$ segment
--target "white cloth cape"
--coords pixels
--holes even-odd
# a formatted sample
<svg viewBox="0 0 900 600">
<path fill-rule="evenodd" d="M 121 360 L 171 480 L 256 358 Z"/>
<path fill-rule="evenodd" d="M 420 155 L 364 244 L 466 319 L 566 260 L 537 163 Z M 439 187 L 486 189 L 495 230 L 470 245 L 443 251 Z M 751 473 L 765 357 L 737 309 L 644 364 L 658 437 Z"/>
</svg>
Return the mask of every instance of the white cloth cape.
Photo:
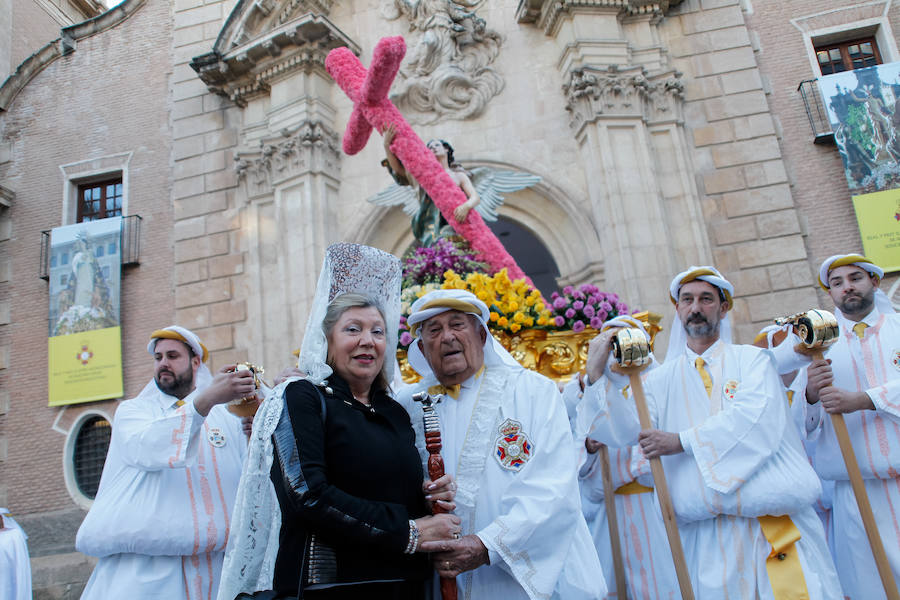
<svg viewBox="0 0 900 600">
<path fill-rule="evenodd" d="M 661 457 L 697 598 L 750 597 L 772 598 L 765 564 L 765 558 L 771 550 L 755 517 L 766 515 L 789 515 L 803 536 L 797 544 L 810 598 L 840 598 L 840 588 L 827 549 L 821 523 L 810 506 L 821 492 L 818 480 L 807 462 L 795 427 L 791 423 L 783 389 L 770 353 L 755 347 L 733 345 L 718 341 L 703 354 L 713 382 L 711 400 L 693 363 L 696 356 L 688 348 L 676 360 L 669 360 L 645 377 L 644 387 L 652 424 L 663 431 L 678 432 L 686 452 Z M 611 445 L 623 446 L 635 443 L 640 429 L 633 401 L 623 402 L 614 394 L 606 396 L 602 387 L 594 384 L 589 389 L 594 398 L 598 418 L 593 437 Z"/>
<path fill-rule="evenodd" d="M 852 323 L 842 317 L 840 338 L 824 355 L 831 363 L 835 386 L 849 391 L 866 391 L 877 409 L 846 413 L 844 418 L 895 579 L 900 582 L 900 496 L 900 363 L 900 314 L 873 310 L 863 321 L 870 325 L 861 341 L 852 330 Z M 810 442 L 815 442 L 814 466 L 823 480 L 834 480 L 832 519 L 833 551 L 844 591 L 851 598 L 883 598 L 884 594 L 861 522 L 844 463 L 831 422 L 819 403 L 811 406 L 801 398 L 807 382 L 805 370 L 798 376 L 797 387 L 800 393 L 798 418 Z"/>
<path fill-rule="evenodd" d="M 230 518 L 242 462 L 246 452 L 246 440 L 239 420 L 220 405 L 213 407 L 206 419 L 196 412 L 193 402 L 198 390 L 187 396 L 182 406 L 176 407 L 177 399 L 161 392 L 152 380 L 136 398 L 124 402 L 118 407 L 112 426 L 112 437 L 97 496 L 76 537 L 76 550 L 100 558 L 82 598 L 138 597 L 195 598 L 214 597 L 218 575 L 230 527 Z"/>
<path fill-rule="evenodd" d="M 436 406 L 442 427 L 443 452 L 446 472 L 453 474 L 458 485 L 455 514 L 461 516 L 464 535 L 476 533 L 488 549 L 491 563 L 457 577 L 461 599 L 496 598 L 530 600 L 553 598 L 576 600 L 602 598 L 607 592 L 601 569 L 580 509 L 572 437 L 556 384 L 539 374 L 518 367 L 496 364 L 486 367 L 481 376 L 464 382 L 459 400 L 447 397 Z M 499 429 L 508 419 L 516 421 L 531 444 L 531 458 L 517 471 L 502 466 L 497 450 L 501 434 Z M 411 401 L 411 394 L 428 386 L 422 383 L 401 395 L 397 400 L 409 411 L 423 463 L 427 457 L 423 436 L 423 419 L 421 406 Z"/>
<path fill-rule="evenodd" d="M 27 545 L 27 535 L 9 514 L 5 508 L 0 508 L 0 514 L 3 518 L 4 527 L 0 531 L 0 571 L 3 575 L 0 579 L 0 600 L 32 600 L 32 580 L 29 555 Z"/>
</svg>

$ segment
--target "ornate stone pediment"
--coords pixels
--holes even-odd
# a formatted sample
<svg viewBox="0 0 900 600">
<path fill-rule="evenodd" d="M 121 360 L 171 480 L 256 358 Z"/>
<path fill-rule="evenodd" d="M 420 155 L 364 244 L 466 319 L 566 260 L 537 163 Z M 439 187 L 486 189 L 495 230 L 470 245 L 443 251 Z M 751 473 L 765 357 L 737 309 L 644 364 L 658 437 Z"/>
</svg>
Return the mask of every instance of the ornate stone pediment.
<svg viewBox="0 0 900 600">
<path fill-rule="evenodd" d="M 240 0 L 229 16 L 214 45 L 214 51 L 225 54 L 235 47 L 241 46 L 272 31 L 297 18 L 308 13 L 328 16 L 333 0 Z"/>
<path fill-rule="evenodd" d="M 291 19 L 269 30 L 265 30 L 241 43 L 236 43 L 257 29 L 237 29 L 231 24 L 233 13 L 216 43 L 214 51 L 194 58 L 190 64 L 212 92 L 228 97 L 239 106 L 246 106 L 247 99 L 255 94 L 268 91 L 271 82 L 299 70 L 324 69 L 324 60 L 330 50 L 344 45 L 359 54 L 358 46 L 324 16 L 306 13 Z M 252 6 L 265 5 L 267 0 L 261 0 Z M 295 4 L 290 0 L 279 6 Z M 273 23 L 280 22 L 275 17 Z"/>
<path fill-rule="evenodd" d="M 317 121 L 306 121 L 292 131 L 284 131 L 276 137 L 261 140 L 258 150 L 235 153 L 235 169 L 239 177 L 246 180 L 248 194 L 251 198 L 266 195 L 272 192 L 273 186 L 285 180 L 304 175 L 311 172 L 323 173 L 335 179 L 339 178 L 340 147 L 338 136 L 329 126 Z"/>
<path fill-rule="evenodd" d="M 650 75 L 642 67 L 629 67 L 623 70 L 613 65 L 604 70 L 588 67 L 573 69 L 563 89 L 566 99 L 566 108 L 571 116 L 570 124 L 576 132 L 586 123 L 601 117 L 639 117 L 649 123 L 665 121 L 681 121 L 684 86 L 681 72 L 671 71 Z"/>
<path fill-rule="evenodd" d="M 663 16 L 671 8 L 681 4 L 682 0 L 520 0 L 517 10 L 517 19 L 519 23 L 534 23 L 549 35 L 553 33 L 560 17 L 572 10 L 578 9 L 583 11 L 593 9 L 616 10 L 625 16 L 646 15 Z"/>
</svg>

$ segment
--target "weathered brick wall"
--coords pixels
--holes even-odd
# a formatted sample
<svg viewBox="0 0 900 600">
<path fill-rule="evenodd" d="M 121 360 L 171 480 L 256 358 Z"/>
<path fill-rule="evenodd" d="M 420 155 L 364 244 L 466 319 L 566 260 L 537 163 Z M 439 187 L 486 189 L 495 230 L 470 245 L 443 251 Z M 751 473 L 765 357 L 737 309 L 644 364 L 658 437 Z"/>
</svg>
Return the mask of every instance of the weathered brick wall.
<svg viewBox="0 0 900 600">
<path fill-rule="evenodd" d="M 753 11 L 747 15 L 747 22 L 756 41 L 757 57 L 769 91 L 768 100 L 774 115 L 791 190 L 804 230 L 809 263 L 815 273 L 825 258 L 837 253 L 862 252 L 862 245 L 850 194 L 837 148 L 833 145 L 814 145 L 812 132 L 802 98 L 797 88 L 801 81 L 818 77 L 820 73 L 811 69 L 802 31 L 790 21 L 809 16 L 819 26 L 847 26 L 851 22 L 871 18 L 873 14 L 883 14 L 884 3 L 868 3 L 851 0 L 834 0 L 826 4 L 812 0 L 793 0 L 789 2 L 753 2 Z M 886 15 L 896 41 L 900 31 L 900 7 L 893 3 Z M 823 306 L 829 307 L 831 302 L 822 296 Z M 888 276 L 884 285 L 888 287 L 894 278 Z"/>
<path fill-rule="evenodd" d="M 15 204 L 8 211 L 12 223 L 10 240 L 0 245 L 8 249 L 12 269 L 6 289 L 10 300 L 11 324 L 0 327 L 0 346 L 6 330 L 12 346 L 4 389 L 10 392 L 9 410 L 0 420 L 8 441 L 8 458 L 2 469 L 2 480 L 7 490 L 7 504 L 14 513 L 36 517 L 75 507 L 64 485 L 63 464 L 64 435 L 53 428 L 65 430 L 81 410 L 103 408 L 112 414 L 115 402 L 75 405 L 64 410 L 47 407 L 47 336 L 48 284 L 38 277 L 41 231 L 62 225 L 63 179 L 59 165 L 130 151 L 128 213 L 142 215 L 141 265 L 123 270 L 121 296 L 125 397 L 134 396 L 152 375 L 152 366 L 145 349 L 149 331 L 171 323 L 174 310 L 172 217 L 170 172 L 169 81 L 171 74 L 171 11 L 166 2 L 149 1 L 136 13 L 114 28 L 79 41 L 76 51 L 49 64 L 13 99 L 6 113 L 0 113 L 0 147 L 8 150 L 10 161 L 0 163 L 0 183 L 16 192 Z M 74 531 L 58 531 L 57 537 L 73 536 Z"/>
</svg>

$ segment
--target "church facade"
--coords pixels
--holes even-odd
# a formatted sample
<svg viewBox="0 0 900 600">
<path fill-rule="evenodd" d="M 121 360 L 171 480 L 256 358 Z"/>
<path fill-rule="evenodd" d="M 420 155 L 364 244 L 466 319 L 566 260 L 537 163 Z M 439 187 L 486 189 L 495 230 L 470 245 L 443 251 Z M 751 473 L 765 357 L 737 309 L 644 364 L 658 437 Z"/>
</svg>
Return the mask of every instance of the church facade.
<svg viewBox="0 0 900 600">
<path fill-rule="evenodd" d="M 0 380 L 4 389 L 0 411 L 0 505 L 9 507 L 30 535 L 37 597 L 77 597 L 92 562 L 74 552 L 72 541 L 91 496 L 79 487 L 74 448 L 85 423 L 111 419 L 119 399 L 53 408 L 47 407 L 47 284 L 38 275 L 42 231 L 78 221 L 79 186 L 118 181 L 124 188 L 118 212 L 141 217 L 139 264 L 122 270 L 122 344 L 126 398 L 134 396 L 152 375 L 145 339 L 156 328 L 175 323 L 195 330 L 211 351 L 211 368 L 246 359 L 277 373 L 300 343 L 324 248 L 340 240 L 369 244 L 401 255 L 412 241 L 408 215 L 366 201 L 392 182 L 380 162 L 385 154 L 377 132 L 362 152 L 348 157 L 340 142 L 354 105 L 323 69 L 330 49 L 348 46 L 368 67 L 378 38 L 400 35 L 408 50 L 390 95 L 422 139 L 447 139 L 464 167 L 499 167 L 541 177 L 540 184 L 509 194 L 499 212 L 503 221 L 529 233 L 552 256 L 559 284 L 593 283 L 618 294 L 632 307 L 671 315 L 667 285 L 674 274 L 692 264 L 715 264 L 735 285 L 736 340 L 745 343 L 772 318 L 831 303 L 815 288 L 815 271 L 825 256 L 863 250 L 838 151 L 818 136 L 798 86 L 819 76 L 818 52 L 862 39 L 874 41 L 881 62 L 896 62 L 900 9 L 894 0 L 822 2 L 754 0 L 344 0 L 126 0 L 101 16 L 73 26 L 25 61 L 0 89 L 0 275 Z"/>
</svg>

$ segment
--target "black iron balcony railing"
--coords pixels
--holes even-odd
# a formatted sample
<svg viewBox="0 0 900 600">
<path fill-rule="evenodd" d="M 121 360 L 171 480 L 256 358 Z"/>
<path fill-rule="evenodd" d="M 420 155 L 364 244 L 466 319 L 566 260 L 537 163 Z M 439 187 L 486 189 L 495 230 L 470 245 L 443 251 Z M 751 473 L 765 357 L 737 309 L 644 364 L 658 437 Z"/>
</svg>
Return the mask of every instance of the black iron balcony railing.
<svg viewBox="0 0 900 600">
<path fill-rule="evenodd" d="M 141 227 L 142 217 L 138 215 L 129 215 L 122 218 L 120 243 L 120 261 L 122 266 L 134 266 L 140 264 Z M 43 230 L 41 234 L 40 261 L 39 274 L 40 278 L 49 281 L 50 271 L 51 230 Z"/>
<path fill-rule="evenodd" d="M 814 137 L 813 142 L 816 144 L 834 144 L 834 136 L 827 112 L 823 103 L 816 78 L 802 81 L 799 85 L 797 89 L 803 100 L 807 114 Z"/>
</svg>

